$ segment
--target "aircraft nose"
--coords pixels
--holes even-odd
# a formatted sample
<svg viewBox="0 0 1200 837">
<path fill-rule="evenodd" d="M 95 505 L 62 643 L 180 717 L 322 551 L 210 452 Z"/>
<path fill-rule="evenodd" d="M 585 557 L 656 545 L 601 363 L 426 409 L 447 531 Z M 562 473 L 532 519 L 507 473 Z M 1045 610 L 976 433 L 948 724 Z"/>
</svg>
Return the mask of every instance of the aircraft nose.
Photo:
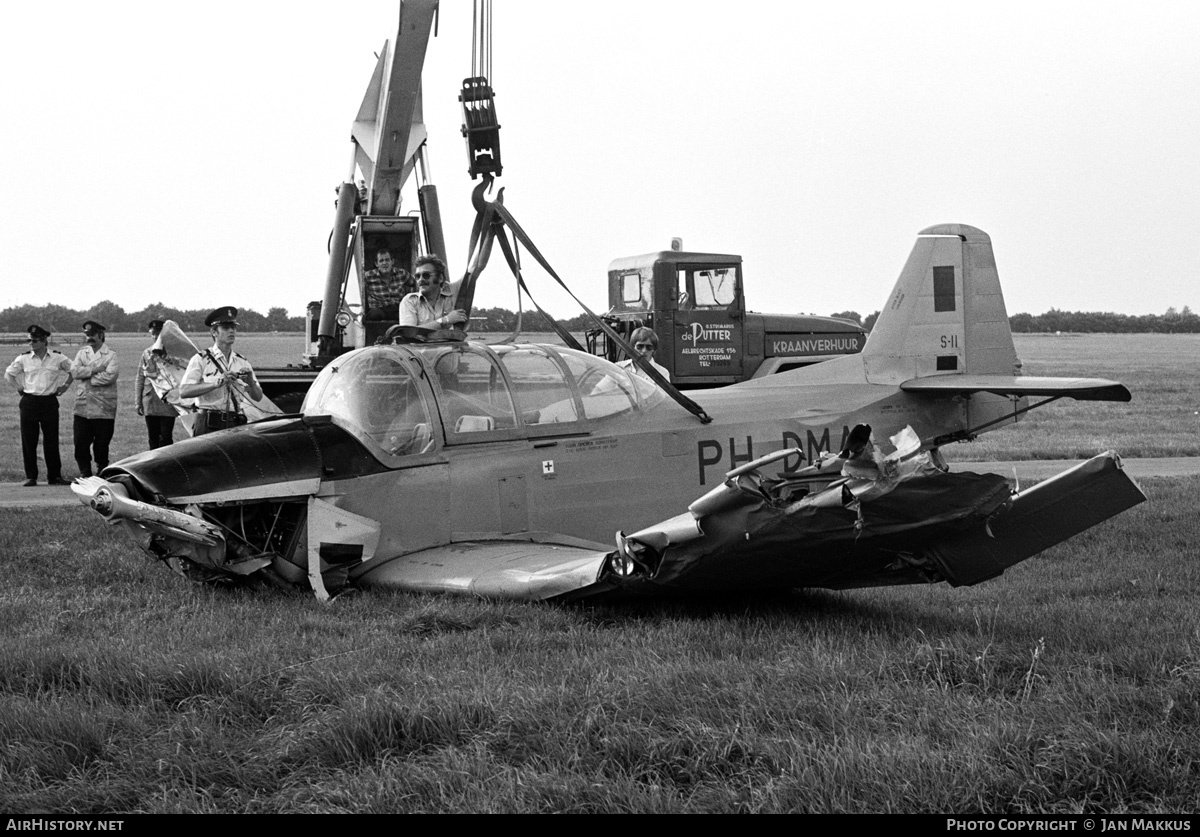
<svg viewBox="0 0 1200 837">
<path fill-rule="evenodd" d="M 200 436 L 129 457 L 105 469 L 100 475 L 106 479 L 128 475 L 137 485 L 139 492 L 172 503 L 259 499 L 315 493 L 321 480 L 373 472 L 380 467 L 357 440 L 326 418 L 297 417 L 261 422 Z"/>
</svg>

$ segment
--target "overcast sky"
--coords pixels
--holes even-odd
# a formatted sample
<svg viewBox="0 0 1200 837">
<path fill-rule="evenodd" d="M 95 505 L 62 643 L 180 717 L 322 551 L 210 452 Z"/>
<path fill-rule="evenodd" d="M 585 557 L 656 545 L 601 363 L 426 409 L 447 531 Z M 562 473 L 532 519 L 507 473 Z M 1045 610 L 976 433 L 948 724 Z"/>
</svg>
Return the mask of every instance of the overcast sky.
<svg viewBox="0 0 1200 837">
<path fill-rule="evenodd" d="M 991 234 L 1010 313 L 1067 309 L 1150 314 L 1200 302 L 1200 2 L 895 3 L 495 0 L 494 73 L 508 206 L 575 291 L 597 310 L 606 308 L 605 271 L 611 259 L 665 248 L 678 235 L 687 249 L 743 254 L 749 307 L 769 312 L 879 310 L 920 229 L 943 221 L 971 224 Z M 0 38 L 0 150 L 4 159 L 0 216 L 0 308 L 52 302 L 82 309 L 107 298 L 132 311 L 156 302 L 182 308 L 283 306 L 296 315 L 321 294 L 334 189 L 348 171 L 350 127 L 383 42 L 395 36 L 397 0 L 295 3 L 252 0 L 176 3 L 117 1 L 9 4 Z M 433 173 L 440 192 L 452 272 L 463 270 L 472 214 L 456 93 L 470 66 L 470 2 L 443 0 L 439 36 L 431 42 L 423 87 Z M 498 255 L 476 294 L 477 305 L 515 308 L 515 292 Z M 540 302 L 561 317 L 577 314 L 537 273 L 530 278 Z"/>
</svg>

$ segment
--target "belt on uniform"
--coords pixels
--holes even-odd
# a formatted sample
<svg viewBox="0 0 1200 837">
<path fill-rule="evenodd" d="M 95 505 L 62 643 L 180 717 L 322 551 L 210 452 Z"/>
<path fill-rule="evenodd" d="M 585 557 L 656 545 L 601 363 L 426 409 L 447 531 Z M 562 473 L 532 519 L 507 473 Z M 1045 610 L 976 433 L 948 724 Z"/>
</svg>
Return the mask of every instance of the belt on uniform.
<svg viewBox="0 0 1200 837">
<path fill-rule="evenodd" d="M 202 412 L 206 421 L 206 425 L 209 430 L 221 429 L 228 427 L 239 426 L 247 423 L 247 419 L 245 415 L 237 412 L 208 409 L 204 409 Z"/>
</svg>

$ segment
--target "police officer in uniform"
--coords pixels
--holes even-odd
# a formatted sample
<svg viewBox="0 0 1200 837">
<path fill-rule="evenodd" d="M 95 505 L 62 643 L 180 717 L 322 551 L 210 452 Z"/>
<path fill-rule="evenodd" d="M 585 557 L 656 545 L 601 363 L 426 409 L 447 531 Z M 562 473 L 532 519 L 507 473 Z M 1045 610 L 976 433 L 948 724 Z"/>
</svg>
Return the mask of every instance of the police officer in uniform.
<svg viewBox="0 0 1200 837">
<path fill-rule="evenodd" d="M 74 409 L 74 454 L 81 476 L 92 476 L 92 460 L 96 465 L 96 474 L 109 465 L 109 446 L 114 434 L 117 403 L 118 358 L 115 352 L 106 345 L 106 327 L 93 320 L 86 320 L 82 326 L 87 345 L 80 349 L 71 365 L 71 372 L 78 385 Z"/>
<path fill-rule="evenodd" d="M 23 460 L 27 487 L 37 485 L 37 447 L 39 435 L 41 435 L 49 485 L 67 485 L 61 474 L 61 462 L 58 443 L 59 423 L 59 397 L 68 390 L 72 380 L 70 360 L 58 351 L 48 349 L 48 339 L 52 334 L 38 325 L 30 325 L 28 329 L 31 350 L 18 356 L 6 369 L 5 377 L 20 395 L 19 410 Z"/>
<path fill-rule="evenodd" d="M 263 397 L 262 389 L 248 360 L 233 350 L 237 332 L 238 308 L 227 306 L 212 311 L 205 320 L 214 340 L 214 345 L 192 357 L 180 382 L 180 397 L 185 398 L 196 398 L 199 412 L 192 431 L 196 435 L 243 424 L 247 421 L 242 404 L 247 396 L 256 401 Z"/>
</svg>

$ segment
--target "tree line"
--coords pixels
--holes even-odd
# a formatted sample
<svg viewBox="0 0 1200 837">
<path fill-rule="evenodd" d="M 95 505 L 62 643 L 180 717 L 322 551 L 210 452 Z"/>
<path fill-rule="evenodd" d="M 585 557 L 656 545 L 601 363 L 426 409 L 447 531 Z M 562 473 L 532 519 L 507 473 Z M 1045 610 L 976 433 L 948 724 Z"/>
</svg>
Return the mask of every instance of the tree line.
<svg viewBox="0 0 1200 837">
<path fill-rule="evenodd" d="M 1013 332 L 1032 333 L 1074 332 L 1117 333 L 1200 333 L 1200 316 L 1193 312 L 1185 305 L 1181 311 L 1171 307 L 1162 315 L 1129 315 L 1106 312 L 1070 312 L 1053 309 L 1041 315 L 1015 314 L 1010 317 L 1010 326 Z"/>
<path fill-rule="evenodd" d="M 25 332 L 29 325 L 37 324 L 57 335 L 81 332 L 83 321 L 93 320 L 103 325 L 111 332 L 145 332 L 151 319 L 173 320 L 186 332 L 207 331 L 204 321 L 212 309 L 178 309 L 159 303 L 148 306 L 138 311 L 128 312 L 115 303 L 105 300 L 87 309 L 80 310 L 52 304 L 39 306 L 27 305 L 13 307 L 0 311 L 0 333 Z M 239 313 L 239 327 L 245 331 L 304 331 L 305 317 L 289 317 L 286 308 L 274 307 L 265 315 L 251 309 L 241 309 Z"/>
<path fill-rule="evenodd" d="M 1163 315 L 1129 315 L 1106 312 L 1071 312 L 1054 309 L 1039 315 L 1024 313 L 1009 316 L 1010 330 L 1015 333 L 1051 333 L 1060 332 L 1083 333 L 1200 333 L 1200 315 L 1194 314 L 1187 305 L 1180 310 L 1170 306 Z M 857 322 L 869 332 L 879 315 L 878 311 L 864 318 L 854 311 L 834 313 L 830 316 Z"/>
<path fill-rule="evenodd" d="M 80 332 L 85 320 L 96 320 L 113 332 L 143 332 L 151 319 L 173 320 L 186 332 L 205 331 L 204 320 L 210 310 L 182 310 L 159 303 L 128 313 L 116 303 L 105 300 L 85 310 L 73 309 L 58 305 L 23 305 L 0 310 L 0 333 L 23 333 L 30 324 L 38 324 L 56 334 Z M 1180 311 L 1171 306 L 1163 315 L 1129 315 L 1106 312 L 1071 312 L 1054 309 L 1039 315 L 1020 313 L 1009 317 L 1011 331 L 1019 333 L 1200 333 L 1200 317 L 1185 305 Z M 244 332 L 304 331 L 305 317 L 289 315 L 284 307 L 273 307 L 264 315 L 252 309 L 241 309 L 238 323 Z M 519 314 L 499 307 L 472 310 L 472 329 L 482 331 L 514 331 Z M 522 332 L 547 332 L 552 329 L 545 316 L 536 309 L 520 314 Z M 870 331 L 879 315 L 878 311 L 864 317 L 854 311 L 842 311 L 831 316 L 856 322 Z M 569 331 L 580 332 L 593 326 L 586 313 L 559 322 Z"/>
</svg>

